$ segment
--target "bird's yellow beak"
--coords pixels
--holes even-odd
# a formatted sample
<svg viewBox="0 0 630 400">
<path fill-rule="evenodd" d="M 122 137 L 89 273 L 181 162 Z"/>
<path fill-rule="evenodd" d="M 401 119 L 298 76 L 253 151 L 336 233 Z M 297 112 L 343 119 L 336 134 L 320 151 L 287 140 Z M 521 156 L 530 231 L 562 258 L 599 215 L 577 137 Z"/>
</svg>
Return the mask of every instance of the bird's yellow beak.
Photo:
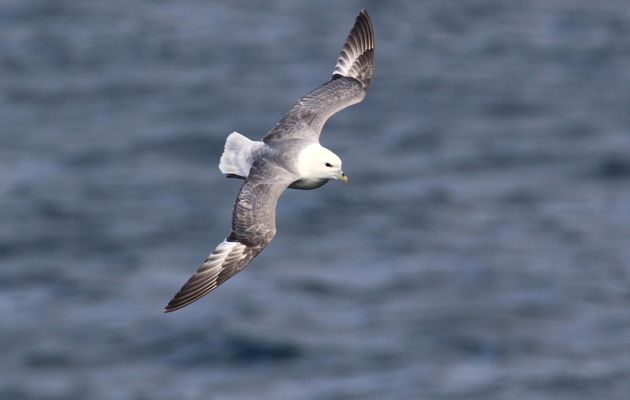
<svg viewBox="0 0 630 400">
<path fill-rule="evenodd" d="M 344 184 L 348 184 L 349 182 L 349 178 L 342 172 L 340 172 L 338 176 L 338 179 L 344 183 Z"/>
</svg>

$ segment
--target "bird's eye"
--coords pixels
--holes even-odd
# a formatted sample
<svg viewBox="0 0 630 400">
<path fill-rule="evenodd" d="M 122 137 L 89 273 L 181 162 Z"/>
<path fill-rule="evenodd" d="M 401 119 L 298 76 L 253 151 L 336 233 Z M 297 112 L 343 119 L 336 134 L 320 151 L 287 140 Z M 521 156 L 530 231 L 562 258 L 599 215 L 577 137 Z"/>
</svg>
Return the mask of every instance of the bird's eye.
<svg viewBox="0 0 630 400">
<path fill-rule="evenodd" d="M 325 166 L 331 168 L 332 166 L 332 164 L 331 164 L 327 162 L 326 161 Z"/>
</svg>

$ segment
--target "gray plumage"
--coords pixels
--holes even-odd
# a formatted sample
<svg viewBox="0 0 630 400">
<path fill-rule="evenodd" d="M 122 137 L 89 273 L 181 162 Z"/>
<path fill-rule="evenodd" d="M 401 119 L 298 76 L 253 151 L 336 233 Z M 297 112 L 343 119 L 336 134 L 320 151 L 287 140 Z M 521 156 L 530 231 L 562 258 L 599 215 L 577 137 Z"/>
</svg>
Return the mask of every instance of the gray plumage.
<svg viewBox="0 0 630 400">
<path fill-rule="evenodd" d="M 217 287 L 249 264 L 275 236 L 275 215 L 278 199 L 287 188 L 313 189 L 322 185 L 330 179 L 347 179 L 341 170 L 341 162 L 335 154 L 319 146 L 319 136 L 323 126 L 330 116 L 364 98 L 372 76 L 374 39 L 372 24 L 366 10 L 361 10 L 338 58 L 331 80 L 302 97 L 260 142 L 254 142 L 235 132 L 228 137 L 220 165 L 220 170 L 229 177 L 236 177 L 245 179 L 236 200 L 233 213 L 231 233 L 206 259 L 202 265 L 174 296 L 165 308 L 165 312 L 177 310 L 197 300 Z M 337 168 L 336 175 L 304 174 L 304 167 L 299 163 L 302 151 L 312 145 L 316 155 L 330 157 L 331 163 L 338 161 L 339 166 L 325 162 L 326 167 Z"/>
<path fill-rule="evenodd" d="M 332 79 L 316 89 L 303 96 L 263 139 L 265 143 L 278 139 L 297 138 L 312 140 L 317 140 L 325 123 L 333 114 L 361 101 L 365 96 L 373 73 L 374 35 L 372 25 L 366 10 L 362 10 L 357 19 L 344 45 L 334 70 Z"/>
</svg>

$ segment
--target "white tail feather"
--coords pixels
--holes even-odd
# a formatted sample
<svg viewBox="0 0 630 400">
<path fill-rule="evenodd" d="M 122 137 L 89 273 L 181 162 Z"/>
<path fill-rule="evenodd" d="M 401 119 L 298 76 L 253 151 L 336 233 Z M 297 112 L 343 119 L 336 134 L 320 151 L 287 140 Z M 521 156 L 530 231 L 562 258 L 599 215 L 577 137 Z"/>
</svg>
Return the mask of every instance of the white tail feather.
<svg viewBox="0 0 630 400">
<path fill-rule="evenodd" d="M 234 175 L 238 177 L 246 178 L 248 174 L 254 159 L 254 152 L 259 148 L 265 144 L 258 141 L 253 141 L 237 132 L 233 132 L 227 137 L 223 153 L 219 164 L 219 168 L 222 173 L 228 175 Z"/>
</svg>

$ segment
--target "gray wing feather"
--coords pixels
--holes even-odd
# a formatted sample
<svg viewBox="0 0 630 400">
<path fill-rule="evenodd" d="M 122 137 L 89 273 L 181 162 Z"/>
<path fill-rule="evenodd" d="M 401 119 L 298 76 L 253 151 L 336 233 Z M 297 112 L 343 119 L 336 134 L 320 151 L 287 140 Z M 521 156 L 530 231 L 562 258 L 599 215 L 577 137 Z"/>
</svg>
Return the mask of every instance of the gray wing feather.
<svg viewBox="0 0 630 400">
<path fill-rule="evenodd" d="M 170 312 L 179 309 L 199 299 L 213 290 L 249 264 L 275 236 L 275 215 L 277 202 L 280 196 L 295 178 L 287 174 L 285 170 L 262 162 L 254 164 L 247 179 L 241 188 L 234 207 L 232 221 L 232 230 L 228 237 L 207 257 L 202 265 L 182 287 L 170 301 L 163 311 Z"/>
<path fill-rule="evenodd" d="M 326 121 L 333 115 L 349 106 L 362 101 L 366 94 L 373 72 L 374 44 L 374 33 L 370 19 L 366 11 L 362 10 L 358 16 L 354 25 L 343 47 L 334 70 L 331 80 L 302 97 L 263 139 L 264 142 L 281 139 L 300 139 L 317 140 Z"/>
</svg>

